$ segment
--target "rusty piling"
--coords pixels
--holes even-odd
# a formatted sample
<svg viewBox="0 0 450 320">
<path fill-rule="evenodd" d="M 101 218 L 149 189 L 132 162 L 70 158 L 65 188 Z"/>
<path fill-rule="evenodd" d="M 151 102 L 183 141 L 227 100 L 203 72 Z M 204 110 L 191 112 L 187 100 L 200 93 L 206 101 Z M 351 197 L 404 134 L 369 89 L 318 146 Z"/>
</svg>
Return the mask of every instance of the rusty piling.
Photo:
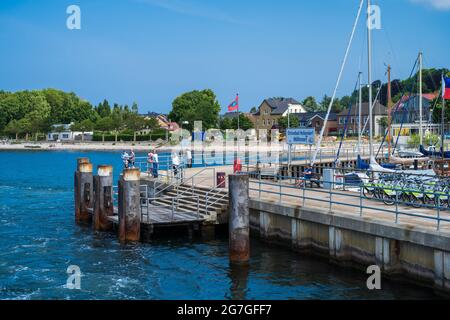
<svg viewBox="0 0 450 320">
<path fill-rule="evenodd" d="M 99 165 L 97 169 L 97 175 L 93 178 L 94 188 L 94 201 L 93 222 L 93 226 L 94 230 L 99 231 L 108 231 L 112 229 L 112 222 L 107 219 L 114 214 L 113 205 L 113 167 L 109 165 Z"/>
<path fill-rule="evenodd" d="M 76 223 L 82 224 L 91 222 L 91 216 L 87 210 L 92 207 L 93 201 L 93 184 L 92 165 L 87 158 L 79 158 L 77 161 L 77 169 L 74 176 L 74 186 L 75 208 L 75 217 Z"/>
<path fill-rule="evenodd" d="M 140 240 L 141 209 L 140 206 L 140 169 L 125 169 L 119 180 L 118 210 L 119 216 L 119 239 L 121 243 L 130 242 L 136 242 Z"/>
<path fill-rule="evenodd" d="M 243 263 L 248 262 L 250 255 L 249 230 L 249 176 L 241 174 L 229 175 L 229 254 L 231 263 Z"/>
</svg>

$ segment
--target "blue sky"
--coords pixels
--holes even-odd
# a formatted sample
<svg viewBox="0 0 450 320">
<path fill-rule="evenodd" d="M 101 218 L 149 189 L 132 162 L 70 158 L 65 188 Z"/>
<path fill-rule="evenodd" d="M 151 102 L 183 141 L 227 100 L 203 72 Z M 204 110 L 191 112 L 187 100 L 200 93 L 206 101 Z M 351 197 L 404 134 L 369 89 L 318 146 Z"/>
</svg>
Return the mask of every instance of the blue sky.
<svg viewBox="0 0 450 320">
<path fill-rule="evenodd" d="M 331 96 L 358 6 L 359 0 L 326 0 L 320 1 L 290 0 L 87 0 L 1 0 L 0 8 L 0 89 L 13 91 L 51 87 L 74 92 L 96 105 L 105 97 L 111 102 L 131 104 L 135 100 L 142 111 L 168 112 L 174 98 L 184 92 L 195 89 L 211 88 L 215 91 L 224 110 L 239 91 L 241 110 L 248 110 L 253 106 L 258 106 L 264 98 L 275 96 L 293 97 L 299 99 L 312 95 L 320 99 L 325 93 Z M 419 50 L 423 50 L 425 67 L 450 67 L 450 0 L 374 0 L 373 3 L 381 7 L 382 29 L 374 31 L 374 79 L 386 80 L 384 63 L 392 64 L 394 78 L 404 78 L 409 74 Z M 366 35 L 363 18 L 360 23 L 338 95 L 341 96 L 352 92 L 359 69 L 366 71 Z M 81 30 L 67 30 L 66 25 L 66 9 L 71 3 L 81 7 Z"/>
</svg>

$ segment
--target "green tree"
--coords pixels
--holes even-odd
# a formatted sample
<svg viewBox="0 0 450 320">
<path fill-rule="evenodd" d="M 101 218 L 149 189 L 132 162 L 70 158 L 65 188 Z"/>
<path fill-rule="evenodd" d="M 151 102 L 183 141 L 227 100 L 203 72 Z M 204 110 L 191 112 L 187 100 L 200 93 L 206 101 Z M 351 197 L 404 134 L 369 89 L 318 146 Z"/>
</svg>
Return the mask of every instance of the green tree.
<svg viewBox="0 0 450 320">
<path fill-rule="evenodd" d="M 224 131 L 228 129 L 233 129 L 233 125 L 232 120 L 230 117 L 223 117 L 220 119 L 219 128 Z"/>
<path fill-rule="evenodd" d="M 39 132 L 47 132 L 50 128 L 50 120 L 51 108 L 47 101 L 42 93 L 35 91 L 32 96 L 32 104 L 33 110 L 26 114 L 25 118 L 29 125 L 29 129 L 34 135 L 37 142 Z"/>
<path fill-rule="evenodd" d="M 217 128 L 219 121 L 220 104 L 219 104 L 213 91 L 209 89 L 198 91 L 197 90 L 185 93 L 175 99 L 172 104 L 172 110 L 169 114 L 169 119 L 180 124 L 186 120 L 190 123 L 182 126 L 185 128 L 192 131 L 194 125 L 194 121 L 201 120 L 203 124 L 203 129 L 206 130 L 213 128 Z"/>
<path fill-rule="evenodd" d="M 94 122 L 89 119 L 86 119 L 82 121 L 74 124 L 71 126 L 71 130 L 74 131 L 78 131 L 82 132 L 82 139 L 80 140 L 84 141 L 84 136 L 85 132 L 89 132 L 94 130 L 95 126 Z"/>
<path fill-rule="evenodd" d="M 316 101 L 315 97 L 311 96 L 309 96 L 302 101 L 302 105 L 303 105 L 306 111 L 311 112 L 317 111 L 319 110 L 319 106 Z"/>
<path fill-rule="evenodd" d="M 111 114 L 111 108 L 108 101 L 105 98 L 104 101 L 97 106 L 96 109 L 97 114 L 102 118 L 105 118 L 110 116 Z"/>
<path fill-rule="evenodd" d="M 4 132 L 9 135 L 14 136 L 15 136 L 15 140 L 18 140 L 18 137 L 21 132 L 21 129 L 18 124 L 18 120 L 11 120 L 8 124 L 4 129 Z"/>
<path fill-rule="evenodd" d="M 132 114 L 127 115 L 125 122 L 125 127 L 133 131 L 133 137 L 134 135 L 133 141 L 136 142 L 136 135 L 137 131 L 143 130 L 146 126 L 146 122 L 144 118 L 133 112 Z"/>
<path fill-rule="evenodd" d="M 289 120 L 287 116 L 283 117 L 282 117 L 278 120 L 278 124 L 280 128 L 280 129 L 284 130 L 288 128 L 288 127 L 293 128 L 297 128 L 300 126 L 300 122 L 298 117 L 290 115 Z"/>
<path fill-rule="evenodd" d="M 248 117 L 244 114 L 240 113 L 239 115 L 239 128 L 243 130 L 253 129 L 254 127 L 254 125 L 250 118 Z M 238 119 L 237 117 L 233 117 L 235 118 L 232 118 L 232 126 L 235 131 L 238 127 Z"/>
<path fill-rule="evenodd" d="M 108 117 L 100 118 L 96 123 L 94 129 L 100 131 L 102 134 L 102 142 L 106 141 L 105 140 L 105 133 L 110 132 L 114 129 L 114 125 L 113 120 L 109 115 Z"/>
<path fill-rule="evenodd" d="M 388 118 L 386 117 L 381 117 L 381 118 L 377 120 L 378 125 L 379 124 L 383 131 L 384 132 L 388 126 Z"/>
<path fill-rule="evenodd" d="M 430 106 L 434 106 L 432 116 L 433 122 L 436 123 L 440 124 L 441 122 L 442 108 L 442 99 L 443 98 L 439 97 L 430 102 Z M 448 123 L 450 120 L 450 109 L 449 105 L 450 103 L 446 102 L 446 106 L 444 112 L 444 123 Z"/>
<path fill-rule="evenodd" d="M 317 111 L 327 111 L 330 103 L 331 101 L 331 97 L 330 97 L 326 95 L 323 96 L 325 97 L 323 97 L 321 102 L 320 103 L 319 110 Z"/>
<path fill-rule="evenodd" d="M 136 114 L 138 114 L 138 106 L 136 102 L 133 102 L 131 109 L 131 113 L 132 112 Z"/>
<path fill-rule="evenodd" d="M 17 120 L 23 117 L 24 115 L 21 109 L 21 102 L 16 94 L 4 94 L 0 102 L 0 131 L 2 131 L 8 123 L 12 120 Z"/>
</svg>

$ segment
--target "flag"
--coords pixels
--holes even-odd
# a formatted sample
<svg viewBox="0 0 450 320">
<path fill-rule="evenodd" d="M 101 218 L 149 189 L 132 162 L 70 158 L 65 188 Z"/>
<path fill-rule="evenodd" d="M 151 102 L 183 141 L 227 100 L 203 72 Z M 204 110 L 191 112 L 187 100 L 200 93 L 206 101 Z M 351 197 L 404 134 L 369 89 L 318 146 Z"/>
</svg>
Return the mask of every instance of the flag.
<svg viewBox="0 0 450 320">
<path fill-rule="evenodd" d="M 235 111 L 239 109 L 239 95 L 237 94 L 235 99 L 228 107 L 228 111 L 231 112 Z"/>
<path fill-rule="evenodd" d="M 450 78 L 447 77 L 443 75 L 442 78 L 442 96 L 444 100 L 450 100 Z"/>
</svg>

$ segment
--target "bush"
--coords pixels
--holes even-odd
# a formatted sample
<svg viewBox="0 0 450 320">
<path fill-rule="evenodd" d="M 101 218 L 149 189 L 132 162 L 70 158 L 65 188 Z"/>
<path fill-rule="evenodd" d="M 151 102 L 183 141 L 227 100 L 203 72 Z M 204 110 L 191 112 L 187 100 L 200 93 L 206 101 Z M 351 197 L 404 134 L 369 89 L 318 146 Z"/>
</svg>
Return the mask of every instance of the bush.
<svg viewBox="0 0 450 320">
<path fill-rule="evenodd" d="M 162 132 L 158 130 L 151 134 L 143 135 L 136 135 L 136 141 L 139 142 L 150 141 L 155 141 L 159 139 L 165 139 L 166 135 L 164 131 Z M 134 135 L 129 133 L 120 133 L 117 137 L 118 142 L 119 141 L 134 141 Z M 109 133 L 104 135 L 104 141 L 107 142 L 114 142 L 115 140 L 115 135 Z M 95 132 L 93 137 L 93 141 L 102 141 L 103 137 L 102 133 L 98 132 Z"/>
<path fill-rule="evenodd" d="M 440 138 L 438 135 L 430 134 L 426 134 L 423 138 L 423 142 L 425 147 L 429 146 L 433 146 L 440 147 Z M 413 134 L 408 140 L 408 146 L 412 148 L 418 148 L 420 144 L 420 136 L 417 134 Z"/>
</svg>

